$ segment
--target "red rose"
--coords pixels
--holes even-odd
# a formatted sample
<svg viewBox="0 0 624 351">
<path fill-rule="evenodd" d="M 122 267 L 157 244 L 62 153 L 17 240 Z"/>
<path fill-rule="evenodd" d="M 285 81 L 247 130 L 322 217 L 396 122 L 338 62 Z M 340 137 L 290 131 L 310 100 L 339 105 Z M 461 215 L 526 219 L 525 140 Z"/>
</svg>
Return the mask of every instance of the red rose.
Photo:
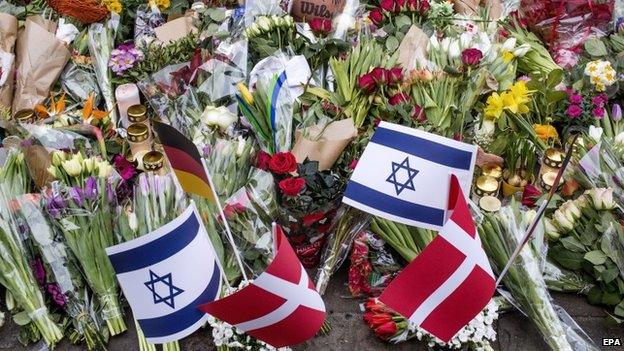
<svg viewBox="0 0 624 351">
<path fill-rule="evenodd" d="M 246 207 L 240 203 L 235 203 L 233 204 L 226 204 L 226 205 L 223 210 L 226 217 L 229 218 L 236 214 L 245 212 L 246 211 Z"/>
<path fill-rule="evenodd" d="M 461 59 L 464 64 L 469 66 L 473 66 L 479 64 L 481 61 L 483 57 L 482 53 L 479 49 L 475 48 L 470 48 L 462 51 L 461 55 Z"/>
<path fill-rule="evenodd" d="M 389 104 L 393 106 L 403 103 L 409 102 L 410 100 L 410 96 L 404 93 L 399 93 L 389 98 Z"/>
<path fill-rule="evenodd" d="M 418 10 L 418 0 L 407 0 L 407 7 L 409 10 L 410 11 L 414 12 Z"/>
<path fill-rule="evenodd" d="M 395 7 L 396 5 L 394 0 L 382 0 L 380 3 L 380 8 L 384 10 L 389 12 L 393 12 L 395 11 Z"/>
<path fill-rule="evenodd" d="M 534 207 L 536 204 L 537 200 L 541 197 L 542 193 L 538 188 L 530 184 L 526 186 L 525 186 L 522 197 L 522 204 L 528 207 Z"/>
<path fill-rule="evenodd" d="M 295 157 L 292 153 L 288 152 L 278 152 L 272 156 L 269 162 L 269 169 L 273 172 L 279 174 L 287 174 L 293 172 L 297 170 L 297 162 Z"/>
<path fill-rule="evenodd" d="M 361 75 L 358 79 L 358 85 L 360 89 L 369 94 L 375 91 L 376 87 L 376 83 L 373 77 L 369 74 Z"/>
<path fill-rule="evenodd" d="M 376 335 L 382 339 L 387 340 L 393 337 L 396 333 L 398 329 L 394 321 L 390 321 L 375 329 L 375 331 Z"/>
<path fill-rule="evenodd" d="M 314 18 L 308 22 L 312 31 L 316 34 L 319 35 L 326 35 L 330 33 L 332 29 L 332 23 L 330 20 L 323 18 Z"/>
<path fill-rule="evenodd" d="M 412 115 L 413 120 L 414 120 L 420 123 L 424 123 L 427 121 L 427 117 L 424 109 L 419 105 L 415 105 L 414 107 L 414 111 Z"/>
<path fill-rule="evenodd" d="M 261 150 L 256 154 L 255 161 L 255 167 L 267 171 L 269 170 L 269 163 L 271 159 L 271 155 Z"/>
<path fill-rule="evenodd" d="M 389 70 L 389 82 L 394 85 L 399 84 L 403 79 L 403 71 L 401 67 L 397 66 Z"/>
<path fill-rule="evenodd" d="M 395 11 L 396 13 L 400 13 L 405 7 L 406 3 L 406 0 L 395 0 Z"/>
<path fill-rule="evenodd" d="M 314 212 L 303 217 L 302 221 L 304 227 L 308 227 L 313 225 L 320 221 L 325 216 L 323 212 Z"/>
<path fill-rule="evenodd" d="M 279 182 L 278 186 L 286 196 L 297 196 L 305 188 L 306 182 L 304 178 L 290 177 L 292 178 L 287 178 Z"/>
<path fill-rule="evenodd" d="M 422 14 L 426 13 L 429 9 L 430 8 L 430 4 L 428 0 L 420 0 L 419 3 L 419 12 Z"/>
<path fill-rule="evenodd" d="M 384 20 L 384 16 L 383 12 L 379 9 L 375 9 L 370 12 L 369 17 L 370 19 L 374 24 L 379 26 L 383 21 Z"/>
<path fill-rule="evenodd" d="M 375 67 L 370 74 L 373 78 L 378 84 L 386 84 L 389 80 L 390 73 L 389 71 L 385 69 L 380 67 Z"/>
</svg>

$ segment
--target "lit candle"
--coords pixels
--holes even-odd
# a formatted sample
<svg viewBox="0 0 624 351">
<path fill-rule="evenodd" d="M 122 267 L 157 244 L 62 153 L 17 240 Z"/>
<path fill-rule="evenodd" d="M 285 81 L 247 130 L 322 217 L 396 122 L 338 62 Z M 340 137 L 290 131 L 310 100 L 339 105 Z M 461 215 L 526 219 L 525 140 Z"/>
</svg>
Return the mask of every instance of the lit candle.
<svg viewBox="0 0 624 351">
<path fill-rule="evenodd" d="M 132 83 L 128 83 L 130 84 L 125 84 L 118 87 L 115 92 L 119 113 L 121 117 L 121 122 L 123 127 L 126 128 L 131 124 L 128 119 L 127 111 L 130 106 L 137 105 L 141 103 L 139 94 L 139 90 L 137 86 Z"/>
</svg>

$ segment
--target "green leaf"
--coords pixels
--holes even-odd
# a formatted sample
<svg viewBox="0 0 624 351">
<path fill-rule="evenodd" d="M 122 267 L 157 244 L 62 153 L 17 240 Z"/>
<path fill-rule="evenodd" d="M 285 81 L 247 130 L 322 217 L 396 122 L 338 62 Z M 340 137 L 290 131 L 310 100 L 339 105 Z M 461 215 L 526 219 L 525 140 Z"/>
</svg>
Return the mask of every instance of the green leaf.
<svg viewBox="0 0 624 351">
<path fill-rule="evenodd" d="M 395 18 L 395 22 L 397 30 L 402 31 L 406 29 L 405 27 L 409 27 L 412 25 L 412 21 L 411 20 L 408 16 L 404 15 L 402 15 Z"/>
<path fill-rule="evenodd" d="M 32 321 L 31 320 L 26 311 L 22 311 L 18 313 L 14 315 L 13 316 L 13 322 L 19 326 L 24 326 L 30 323 Z"/>
<path fill-rule="evenodd" d="M 604 264 L 607 258 L 607 257 L 603 252 L 599 250 L 595 250 L 587 253 L 584 255 L 584 259 L 590 262 L 595 265 L 600 265 Z"/>
<path fill-rule="evenodd" d="M 605 56 L 608 54 L 606 46 L 600 39 L 596 38 L 591 38 L 586 41 L 584 46 L 586 51 L 591 55 L 596 57 L 600 57 Z"/>
<path fill-rule="evenodd" d="M 386 47 L 388 51 L 393 52 L 398 49 L 399 45 L 400 45 L 399 41 L 396 37 L 392 36 L 390 37 L 388 37 L 386 41 Z"/>
<path fill-rule="evenodd" d="M 601 303 L 603 294 L 600 288 L 596 287 L 592 287 L 589 291 L 587 295 L 587 299 L 590 304 L 594 305 L 598 305 Z"/>
<path fill-rule="evenodd" d="M 615 307 L 614 312 L 617 316 L 624 317 L 624 299 Z"/>
<path fill-rule="evenodd" d="M 619 271 L 616 266 L 615 268 L 612 268 L 604 270 L 601 274 L 601 276 L 604 282 L 608 284 L 618 277 L 619 273 Z"/>
<path fill-rule="evenodd" d="M 580 253 L 585 252 L 587 251 L 584 246 L 579 240 L 575 238 L 570 236 L 562 239 L 560 241 L 565 248 L 570 251 Z"/>
<path fill-rule="evenodd" d="M 550 72 L 547 79 L 547 87 L 549 88 L 553 88 L 559 84 L 560 84 L 563 78 L 563 70 L 559 69 L 555 69 Z"/>
<path fill-rule="evenodd" d="M 621 296 L 617 293 L 613 292 L 604 292 L 601 300 L 603 305 L 613 306 L 617 305 L 620 301 L 621 300 Z"/>
<path fill-rule="evenodd" d="M 211 9 L 210 9 L 208 13 L 211 19 L 215 21 L 216 22 L 222 22 L 225 18 L 225 12 L 221 10 Z"/>
</svg>

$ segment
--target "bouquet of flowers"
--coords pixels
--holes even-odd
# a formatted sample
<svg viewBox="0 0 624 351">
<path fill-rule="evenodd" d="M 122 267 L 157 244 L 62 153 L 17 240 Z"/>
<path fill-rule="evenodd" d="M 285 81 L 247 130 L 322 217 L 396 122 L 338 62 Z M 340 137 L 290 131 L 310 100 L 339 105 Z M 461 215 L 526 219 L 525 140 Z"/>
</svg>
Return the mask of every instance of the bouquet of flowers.
<svg viewBox="0 0 624 351">
<path fill-rule="evenodd" d="M 44 194 L 45 204 L 48 213 L 54 220 L 56 227 L 62 234 L 68 246 L 79 262 L 86 280 L 98 299 L 102 309 L 101 316 L 106 322 L 112 336 L 122 333 L 126 328 L 118 296 L 119 291 L 114 271 L 104 249 L 117 243 L 113 223 L 110 217 L 115 211 L 116 195 L 115 191 L 118 181 L 115 175 L 112 175 L 113 169 L 109 163 L 95 158 L 85 158 L 80 152 L 70 157 L 63 152 L 54 152 L 53 163 L 49 170 L 60 182 Z"/>
<path fill-rule="evenodd" d="M 561 308 L 553 305 L 552 301 L 541 273 L 540 250 L 531 243 L 524 247 L 502 281 L 510 293 L 504 295 L 507 299 L 513 300 L 539 330 L 547 344 L 554 350 L 599 350 L 589 341 L 584 339 L 577 326 L 570 326 L 564 322 L 573 320 Z M 519 243 L 534 215 L 535 211 L 520 212 L 513 202 L 511 206 L 502 208 L 498 213 L 486 214 L 478 229 L 485 250 L 493 266 L 494 271 L 501 272 Z"/>
<path fill-rule="evenodd" d="M 53 319 L 45 304 L 43 294 L 33 274 L 27 257 L 30 252 L 22 238 L 20 230 L 14 214 L 12 212 L 16 206 L 12 204 L 12 200 L 5 196 L 11 192 L 6 183 L 0 183 L 0 253 L 2 257 L 0 261 L 0 284 L 7 288 L 17 303 L 26 313 L 28 317 L 34 324 L 46 343 L 51 346 L 59 342 L 63 336 L 62 331 L 59 326 Z"/>
</svg>

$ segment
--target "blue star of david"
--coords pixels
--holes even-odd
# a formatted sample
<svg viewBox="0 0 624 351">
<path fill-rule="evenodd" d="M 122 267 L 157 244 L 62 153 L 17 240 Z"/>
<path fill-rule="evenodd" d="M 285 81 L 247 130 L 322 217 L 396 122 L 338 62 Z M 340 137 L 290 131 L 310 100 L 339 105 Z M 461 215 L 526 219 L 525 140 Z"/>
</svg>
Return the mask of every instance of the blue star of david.
<svg viewBox="0 0 624 351">
<path fill-rule="evenodd" d="M 153 296 L 154 304 L 164 303 L 170 307 L 175 309 L 175 305 L 174 298 L 185 291 L 173 285 L 172 280 L 172 274 L 170 273 L 162 276 L 158 276 L 157 274 L 150 270 L 149 269 L 150 276 L 150 280 L 144 283 L 147 288 L 152 292 Z M 169 291 L 167 296 L 160 296 L 155 287 L 156 283 L 161 283 L 167 286 Z"/>
<path fill-rule="evenodd" d="M 399 195 L 406 189 L 414 191 L 415 189 L 414 185 L 413 180 L 419 172 L 419 171 L 410 167 L 409 161 L 409 157 L 407 157 L 400 163 L 392 162 L 392 172 L 386 181 L 394 185 L 397 195 Z M 406 180 L 404 176 L 399 179 L 404 179 L 404 181 L 397 180 L 397 175 L 403 175 L 407 174 Z"/>
</svg>

